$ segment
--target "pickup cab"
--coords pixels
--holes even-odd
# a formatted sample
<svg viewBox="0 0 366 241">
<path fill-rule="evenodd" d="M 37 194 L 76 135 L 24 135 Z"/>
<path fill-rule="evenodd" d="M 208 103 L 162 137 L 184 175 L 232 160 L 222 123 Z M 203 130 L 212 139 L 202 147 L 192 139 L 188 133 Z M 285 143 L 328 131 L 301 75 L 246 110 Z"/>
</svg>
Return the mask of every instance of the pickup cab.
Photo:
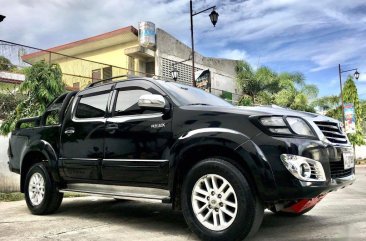
<svg viewBox="0 0 366 241">
<path fill-rule="evenodd" d="M 11 135 L 8 153 L 10 170 L 20 174 L 21 191 L 25 194 L 27 206 L 33 214 L 47 214 L 55 212 L 61 204 L 64 192 L 74 192 L 105 196 L 120 199 L 147 199 L 169 204 L 176 210 L 181 210 L 188 226 L 203 240 L 242 240 L 256 232 L 262 221 L 264 210 L 268 209 L 279 215 L 298 216 L 310 211 L 326 194 L 353 183 L 355 179 L 354 158 L 353 149 L 339 122 L 325 116 L 270 106 L 256 107 L 236 107 L 217 97 L 200 89 L 172 82 L 145 78 L 132 78 L 121 81 L 94 83 L 82 91 L 65 93 L 51 103 L 42 116 L 20 120 Z"/>
</svg>

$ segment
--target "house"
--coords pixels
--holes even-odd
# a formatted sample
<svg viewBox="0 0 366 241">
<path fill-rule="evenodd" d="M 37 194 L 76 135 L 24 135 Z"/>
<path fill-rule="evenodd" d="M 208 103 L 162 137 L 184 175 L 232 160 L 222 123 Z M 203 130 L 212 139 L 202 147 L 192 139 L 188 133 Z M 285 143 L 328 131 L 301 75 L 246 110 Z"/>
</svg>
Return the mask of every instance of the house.
<svg viewBox="0 0 366 241">
<path fill-rule="evenodd" d="M 147 46 L 143 41 L 147 40 L 143 38 L 144 30 L 141 28 L 138 30 L 132 26 L 122 28 L 95 36 L 58 46 L 49 49 L 28 54 L 22 56 L 23 61 L 31 64 L 41 60 L 59 64 L 63 73 L 63 80 L 67 86 L 72 86 L 75 88 L 85 88 L 89 83 L 104 79 L 125 75 L 138 76 L 146 76 L 150 77 L 155 76 L 162 79 L 172 79 L 171 72 L 174 67 L 180 72 L 177 81 L 186 84 L 192 84 L 192 65 L 189 59 L 191 55 L 191 48 L 186 45 L 163 30 L 158 28 L 155 31 L 155 24 L 148 22 L 142 22 L 154 27 L 148 31 L 151 42 Z M 235 95 L 239 94 L 235 81 L 235 70 L 236 60 L 205 57 L 196 52 L 195 55 L 195 75 L 197 86 L 205 87 L 216 95 L 231 94 L 233 99 L 235 99 Z"/>
<path fill-rule="evenodd" d="M 4 71 L 0 71 L 0 92 L 6 92 L 11 91 L 17 88 L 19 84 L 21 84 L 25 79 L 25 78 L 24 74 L 15 73 Z"/>
</svg>

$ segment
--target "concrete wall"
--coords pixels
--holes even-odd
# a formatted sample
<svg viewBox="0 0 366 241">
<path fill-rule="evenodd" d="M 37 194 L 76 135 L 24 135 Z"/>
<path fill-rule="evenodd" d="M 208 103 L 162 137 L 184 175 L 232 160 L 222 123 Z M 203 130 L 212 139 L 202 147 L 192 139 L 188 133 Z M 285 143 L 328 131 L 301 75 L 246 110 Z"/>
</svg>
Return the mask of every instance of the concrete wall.
<svg viewBox="0 0 366 241">
<path fill-rule="evenodd" d="M 195 55 L 195 66 L 201 69 L 209 69 L 211 73 L 212 80 L 211 87 L 214 89 L 224 90 L 233 93 L 238 93 L 239 89 L 236 84 L 235 79 L 235 70 L 236 60 L 232 60 L 226 59 L 205 57 L 200 54 L 196 52 Z M 168 33 L 163 30 L 158 28 L 156 32 L 157 33 L 156 38 L 157 49 L 156 54 L 156 63 L 155 70 L 156 74 L 162 76 L 162 70 L 160 58 L 167 58 L 178 62 L 189 58 L 191 54 L 191 48 L 184 44 L 174 37 Z M 191 60 L 184 63 L 190 65 L 191 65 Z"/>
<path fill-rule="evenodd" d="M 99 49 L 74 56 L 76 57 L 97 62 L 106 63 L 119 67 L 129 69 L 129 57 L 124 54 L 124 50 L 131 47 L 136 46 L 136 42 L 131 42 L 123 44 L 115 45 L 110 47 Z M 97 64 L 89 62 L 71 58 L 65 58 L 54 61 L 59 64 L 63 73 L 92 77 L 92 70 L 101 69 L 108 66 L 107 64 L 105 65 Z M 85 88 L 91 81 L 91 79 L 68 76 L 69 75 L 63 75 L 63 80 L 68 86 L 72 86 L 73 82 L 79 82 L 81 89 Z M 127 74 L 127 70 L 123 69 L 116 68 L 112 68 L 112 76 L 118 76 Z M 138 70 L 136 67 L 134 70 Z"/>
<path fill-rule="evenodd" d="M 8 146 L 8 142 L 9 140 L 7 136 L 0 136 L 0 192 L 12 192 L 19 191 L 19 184 L 20 176 L 17 174 L 10 172 L 8 166 L 7 162 L 8 162 L 7 150 Z"/>
<path fill-rule="evenodd" d="M 363 146 L 357 146 L 355 147 L 355 151 L 356 159 L 366 159 L 366 145 L 361 145 Z M 365 140 L 366 142 L 366 139 Z"/>
</svg>

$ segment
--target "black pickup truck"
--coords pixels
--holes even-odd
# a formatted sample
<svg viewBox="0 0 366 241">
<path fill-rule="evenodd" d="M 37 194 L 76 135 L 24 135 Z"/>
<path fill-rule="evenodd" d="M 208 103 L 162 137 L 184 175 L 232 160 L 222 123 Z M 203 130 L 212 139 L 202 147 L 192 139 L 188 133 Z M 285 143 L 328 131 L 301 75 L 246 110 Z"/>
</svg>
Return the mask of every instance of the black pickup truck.
<svg viewBox="0 0 366 241">
<path fill-rule="evenodd" d="M 266 208 L 277 214 L 297 216 L 308 212 L 328 193 L 351 184 L 355 181 L 354 157 L 353 150 L 339 122 L 333 119 L 312 113 L 300 112 L 277 107 L 235 107 L 223 100 L 200 89 L 176 83 L 146 78 L 131 78 L 127 80 L 93 84 L 82 91 L 66 93 L 52 102 L 42 116 L 20 120 L 12 133 L 8 152 L 10 170 L 20 174 L 21 191 L 25 193 L 26 203 L 33 214 L 47 214 L 56 211 L 61 204 L 64 192 L 76 192 L 107 196 L 118 199 L 150 199 L 172 204 L 173 209 L 182 211 L 188 226 L 203 240 L 241 240 L 256 232 L 260 225 Z"/>
</svg>

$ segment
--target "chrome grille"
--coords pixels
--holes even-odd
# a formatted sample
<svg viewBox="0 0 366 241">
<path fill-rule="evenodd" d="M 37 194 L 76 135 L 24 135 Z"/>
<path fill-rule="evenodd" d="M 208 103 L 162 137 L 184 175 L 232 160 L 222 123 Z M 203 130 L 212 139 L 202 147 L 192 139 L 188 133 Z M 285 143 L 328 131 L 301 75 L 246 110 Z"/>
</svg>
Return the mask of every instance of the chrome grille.
<svg viewBox="0 0 366 241">
<path fill-rule="evenodd" d="M 324 135 L 330 142 L 338 144 L 346 144 L 348 143 L 346 135 L 341 129 L 338 124 L 339 123 L 333 122 L 319 121 L 315 121 L 317 122 L 313 122 L 317 125 Z"/>
</svg>

